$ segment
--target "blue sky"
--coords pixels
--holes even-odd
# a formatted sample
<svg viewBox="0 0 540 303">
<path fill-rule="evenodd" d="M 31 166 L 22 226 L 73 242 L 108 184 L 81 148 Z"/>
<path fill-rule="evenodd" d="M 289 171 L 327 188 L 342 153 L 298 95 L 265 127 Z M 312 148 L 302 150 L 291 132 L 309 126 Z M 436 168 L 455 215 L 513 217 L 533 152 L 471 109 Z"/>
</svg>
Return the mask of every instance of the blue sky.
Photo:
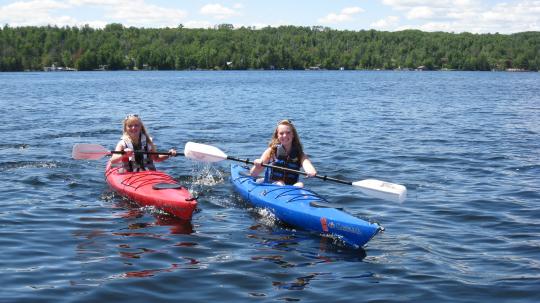
<svg viewBox="0 0 540 303">
<path fill-rule="evenodd" d="M 390 31 L 396 31 L 406 29 L 419 29 L 425 31 L 432 31 L 486 33 L 511 33 L 527 31 L 540 31 L 540 0 L 378 0 L 374 1 L 358 0 L 329 0 L 325 1 L 303 0 L 239 0 L 235 1 L 217 0 L 199 0 L 170 1 L 150 0 L 20 0 L 10 1 L 0 0 L 0 24 L 14 26 L 36 25 L 81 26 L 87 24 L 93 27 L 100 28 L 109 23 L 121 23 L 126 26 L 147 27 L 145 28 L 175 27 L 181 24 L 190 28 L 205 28 L 224 23 L 232 24 L 236 27 L 245 26 L 260 28 L 267 26 L 294 25 L 299 26 L 314 26 L 318 25 L 343 30 L 363 30 L 372 29 Z"/>
</svg>

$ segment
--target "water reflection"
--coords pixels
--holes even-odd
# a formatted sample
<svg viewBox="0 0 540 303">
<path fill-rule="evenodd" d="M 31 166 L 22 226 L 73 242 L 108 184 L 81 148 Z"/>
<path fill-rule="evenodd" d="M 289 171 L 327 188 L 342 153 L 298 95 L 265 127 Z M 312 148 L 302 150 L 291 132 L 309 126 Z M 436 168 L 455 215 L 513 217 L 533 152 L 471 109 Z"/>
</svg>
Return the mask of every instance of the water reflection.
<svg viewBox="0 0 540 303">
<path fill-rule="evenodd" d="M 182 234 L 186 235 L 194 233 L 193 226 L 191 220 L 184 220 L 166 215 L 157 215 L 154 224 L 156 226 L 165 226 L 169 227 L 170 234 L 178 234 L 176 235 Z"/>
<path fill-rule="evenodd" d="M 280 290 L 301 291 L 308 287 L 313 280 L 319 279 L 330 280 L 353 279 L 370 277 L 374 274 L 368 272 L 353 276 L 346 277 L 332 271 L 324 270 L 328 268 L 325 264 L 349 262 L 362 262 L 366 256 L 365 250 L 345 246 L 330 238 L 322 237 L 318 239 L 311 233 L 284 228 L 280 226 L 268 226 L 261 224 L 254 224 L 249 229 L 249 238 L 257 240 L 257 245 L 251 260 L 255 262 L 263 262 L 276 265 L 287 272 L 297 272 L 301 269 L 309 269 L 316 272 L 309 272 L 293 278 L 273 279 L 271 286 Z M 300 300 L 287 295 L 279 300 L 292 302 Z M 257 267 L 265 268 L 269 266 L 262 265 Z M 291 258 L 291 252 L 296 256 Z M 250 295 L 255 296 L 252 292 Z"/>
<path fill-rule="evenodd" d="M 163 239 L 170 240 L 165 234 L 157 232 L 157 233 L 148 232 L 148 230 L 157 226 L 163 226 L 168 227 L 171 235 L 187 235 L 193 233 L 193 226 L 191 222 L 166 215 L 154 215 L 155 220 L 152 222 L 138 222 L 130 224 L 128 229 L 133 230 L 140 230 L 140 232 L 136 232 L 114 233 L 114 235 L 118 235 L 130 237 L 142 237 Z M 121 277 L 128 278 L 141 278 L 152 277 L 158 274 L 171 272 L 180 269 L 189 269 L 198 268 L 199 260 L 189 257 L 178 257 L 183 261 L 179 263 L 171 263 L 168 267 L 137 270 L 124 273 Z M 118 246 L 120 256 L 125 259 L 140 259 L 144 256 L 148 256 L 152 260 L 152 264 L 157 259 L 162 252 L 154 249 L 138 248 L 133 251 L 129 244 L 123 244 Z M 171 244 L 173 247 L 192 247 L 197 245 L 197 243 L 185 241 Z M 141 265 L 141 263 L 135 264 L 126 261 L 125 264 L 130 266 Z M 170 257 L 167 252 L 165 258 Z M 155 258 L 153 255 L 159 255 Z M 159 258 L 157 261 L 162 262 Z"/>
<path fill-rule="evenodd" d="M 184 248 L 196 247 L 198 243 L 187 241 L 177 241 L 186 239 L 183 235 L 191 235 L 194 231 L 191 221 L 182 220 L 153 210 L 140 208 L 123 199 L 116 199 L 115 208 L 121 210 L 110 217 L 104 218 L 83 217 L 79 219 L 89 229 L 83 229 L 73 232 L 73 236 L 79 240 L 75 248 L 79 263 L 85 264 L 85 276 L 79 281 L 72 282 L 81 285 L 86 284 L 88 279 L 102 282 L 112 279 L 135 278 L 147 278 L 181 269 L 190 269 L 199 268 L 199 260 L 188 256 L 174 256 L 171 251 L 181 252 Z M 106 229 L 121 225 L 121 230 L 108 230 Z M 121 224 L 117 224 L 119 220 L 125 221 Z M 96 278 L 97 274 L 103 278 Z"/>
<path fill-rule="evenodd" d="M 122 197 L 115 205 L 115 208 L 124 209 L 128 209 L 124 212 L 121 212 L 118 216 L 125 219 L 139 219 L 148 214 L 152 215 L 156 220 L 152 222 L 139 222 L 131 223 L 128 227 L 129 230 L 135 230 L 149 228 L 156 226 L 168 226 L 171 234 L 189 234 L 193 233 L 193 227 L 190 220 L 184 220 L 169 215 L 158 209 L 151 207 L 140 207 L 133 202 Z"/>
<path fill-rule="evenodd" d="M 273 226 L 269 226 L 262 224 L 256 224 L 249 227 L 250 232 L 246 237 L 258 240 L 257 245 L 263 248 L 271 248 L 271 249 L 285 252 L 292 251 L 298 251 L 310 258 L 325 262 L 345 261 L 354 262 L 362 262 L 366 255 L 366 251 L 362 248 L 357 248 L 346 245 L 338 239 L 328 237 L 321 235 L 320 237 L 310 232 L 292 229 L 277 223 Z"/>
<path fill-rule="evenodd" d="M 329 275 L 329 273 L 313 273 L 308 275 L 296 278 L 294 281 L 290 282 L 282 282 L 276 281 L 272 282 L 272 285 L 276 287 L 281 289 L 294 290 L 304 290 L 304 289 L 311 281 L 312 280 L 319 276 L 325 275 Z"/>
<path fill-rule="evenodd" d="M 160 273 L 166 273 L 181 269 L 191 269 L 198 268 L 199 261 L 193 258 L 189 258 L 183 257 L 185 258 L 181 258 L 186 262 L 180 263 L 175 263 L 171 264 L 168 268 L 148 269 L 143 270 L 126 272 L 122 277 L 129 278 L 142 278 L 151 277 L 156 275 Z"/>
</svg>

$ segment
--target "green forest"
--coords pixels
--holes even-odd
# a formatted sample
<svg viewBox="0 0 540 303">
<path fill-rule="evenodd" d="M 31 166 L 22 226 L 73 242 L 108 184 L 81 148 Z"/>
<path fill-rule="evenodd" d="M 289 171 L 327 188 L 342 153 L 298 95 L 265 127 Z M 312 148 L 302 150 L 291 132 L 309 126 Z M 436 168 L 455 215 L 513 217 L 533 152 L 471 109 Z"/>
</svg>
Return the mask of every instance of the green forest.
<svg viewBox="0 0 540 303">
<path fill-rule="evenodd" d="M 35 26 L 23 27 L 11 27 L 7 25 L 0 29 L 0 71 L 31 71 L 40 70 L 53 65 L 81 70 L 187 70 L 198 69 L 207 70 L 286 69 L 331 69 L 366 70 L 415 69 L 419 67 L 428 70 L 465 70 L 469 71 L 514 70 L 538 71 L 540 67 L 540 32 L 526 32 L 507 35 L 503 34 L 484 34 L 433 32 L 410 30 L 391 32 L 371 30 L 353 31 L 336 30 L 318 26 L 310 27 L 286 26 L 257 29 L 247 27 L 235 28 L 229 24 L 221 24 L 212 29 L 196 29 L 186 28 L 181 25 L 175 28 L 146 28 L 126 27 L 121 24 L 110 24 L 102 29 L 95 29 L 88 26 L 78 27 Z"/>
</svg>

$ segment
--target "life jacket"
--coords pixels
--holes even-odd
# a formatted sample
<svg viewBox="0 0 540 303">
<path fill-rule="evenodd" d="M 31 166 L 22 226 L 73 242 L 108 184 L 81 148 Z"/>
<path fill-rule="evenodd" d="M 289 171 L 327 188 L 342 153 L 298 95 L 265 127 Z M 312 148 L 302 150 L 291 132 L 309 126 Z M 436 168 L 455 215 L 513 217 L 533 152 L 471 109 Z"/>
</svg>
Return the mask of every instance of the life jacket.
<svg viewBox="0 0 540 303">
<path fill-rule="evenodd" d="M 301 169 L 300 156 L 297 149 L 293 147 L 288 155 L 282 145 L 278 145 L 276 148 L 276 155 L 274 159 L 270 164 L 276 166 L 288 168 L 297 170 Z M 299 174 L 276 169 L 269 168 L 266 170 L 265 177 L 266 181 L 269 182 L 283 181 L 287 185 L 292 185 L 298 182 L 299 178 Z"/>
<path fill-rule="evenodd" d="M 141 133 L 139 139 L 139 146 L 134 146 L 129 136 L 123 136 L 121 141 L 123 141 L 124 147 L 133 150 L 134 152 L 130 157 L 128 162 L 124 162 L 123 166 L 125 170 L 131 172 L 135 172 L 149 170 L 156 170 L 152 159 L 150 154 L 138 153 L 135 151 L 143 151 L 147 152 L 151 151 L 151 149 L 145 135 Z"/>
</svg>

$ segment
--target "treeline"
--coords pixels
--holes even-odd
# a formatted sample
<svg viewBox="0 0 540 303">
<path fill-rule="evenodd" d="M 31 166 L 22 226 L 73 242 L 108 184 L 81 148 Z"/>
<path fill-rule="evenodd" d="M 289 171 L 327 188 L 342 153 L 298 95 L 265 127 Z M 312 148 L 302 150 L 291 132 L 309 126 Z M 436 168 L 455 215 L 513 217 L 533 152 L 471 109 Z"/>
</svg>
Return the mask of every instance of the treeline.
<svg viewBox="0 0 540 303">
<path fill-rule="evenodd" d="M 320 27 L 283 26 L 276 28 L 271 27 L 256 29 L 243 27 L 235 29 L 232 25 L 222 24 L 213 29 L 190 29 L 182 27 L 154 29 L 126 27 L 120 24 L 109 24 L 103 29 L 95 29 L 88 26 L 80 27 L 10 27 L 6 25 L 0 29 L 0 71 L 42 70 L 48 66 L 54 65 L 85 70 L 104 69 L 115 70 L 153 69 L 162 70 L 210 69 L 304 69 L 314 67 L 324 69 L 385 69 L 426 67 L 424 69 L 487 70 L 522 69 L 536 71 L 540 70 L 540 32 L 526 32 L 508 35 L 435 32 L 431 33 L 414 30 L 387 32 L 371 30 L 353 31 L 343 31 Z"/>
</svg>

